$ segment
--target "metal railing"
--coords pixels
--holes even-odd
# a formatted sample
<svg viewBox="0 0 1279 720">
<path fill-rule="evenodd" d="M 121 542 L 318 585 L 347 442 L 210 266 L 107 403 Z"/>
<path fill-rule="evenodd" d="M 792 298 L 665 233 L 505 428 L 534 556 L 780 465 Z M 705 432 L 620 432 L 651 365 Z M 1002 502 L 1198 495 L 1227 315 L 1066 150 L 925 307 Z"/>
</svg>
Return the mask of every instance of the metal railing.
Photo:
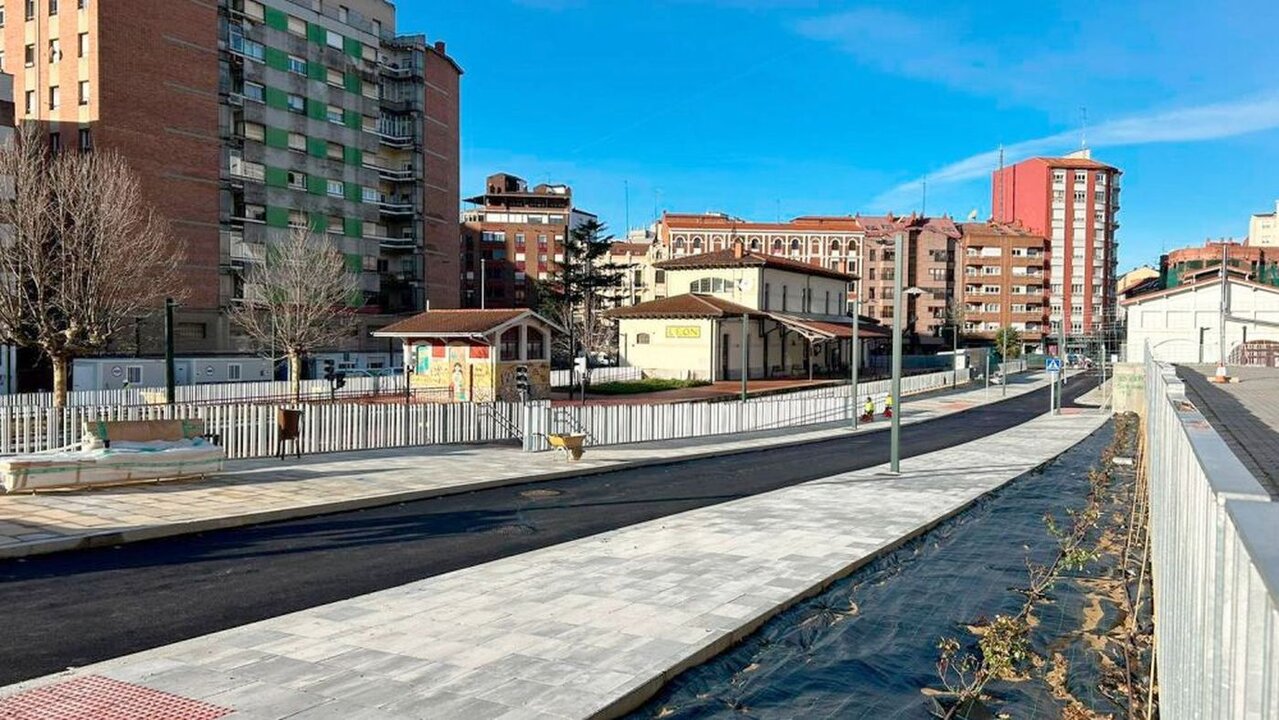
<svg viewBox="0 0 1279 720">
<path fill-rule="evenodd" d="M 526 408 L 523 426 L 531 431 L 525 435 L 524 450 L 532 452 L 550 449 L 545 440 L 546 433 L 580 433 L 588 435 L 590 445 L 610 445 L 690 438 L 851 421 L 854 413 L 861 413 L 863 400 L 869 395 L 881 411 L 892 381 L 885 379 L 860 383 L 855 394 L 847 384 L 748 400 L 606 405 L 572 405 L 553 408 L 546 402 L 530 403 Z M 969 370 L 962 370 L 956 379 L 955 370 L 902 377 L 902 396 L 947 388 L 970 381 Z"/>
<path fill-rule="evenodd" d="M 1153 360 L 1147 352 L 1145 453 L 1149 478 L 1156 659 L 1161 717 L 1173 720 L 1188 718 L 1279 718 L 1279 507 L 1186 397 L 1184 385 L 1170 365 Z"/>
</svg>

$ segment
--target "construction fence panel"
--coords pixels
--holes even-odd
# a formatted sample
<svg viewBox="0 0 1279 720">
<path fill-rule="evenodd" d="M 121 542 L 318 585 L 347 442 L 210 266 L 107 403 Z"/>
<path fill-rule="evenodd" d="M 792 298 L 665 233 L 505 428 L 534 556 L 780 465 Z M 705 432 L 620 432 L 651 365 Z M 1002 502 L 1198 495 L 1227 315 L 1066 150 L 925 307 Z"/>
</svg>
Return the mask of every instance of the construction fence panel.
<svg viewBox="0 0 1279 720">
<path fill-rule="evenodd" d="M 1184 385 L 1171 367 L 1146 354 L 1146 461 L 1149 480 L 1152 577 L 1154 590 L 1156 664 L 1160 691 L 1160 716 L 1172 720 L 1196 718 L 1236 718 L 1279 719 L 1279 507 L 1186 397 Z"/>
</svg>

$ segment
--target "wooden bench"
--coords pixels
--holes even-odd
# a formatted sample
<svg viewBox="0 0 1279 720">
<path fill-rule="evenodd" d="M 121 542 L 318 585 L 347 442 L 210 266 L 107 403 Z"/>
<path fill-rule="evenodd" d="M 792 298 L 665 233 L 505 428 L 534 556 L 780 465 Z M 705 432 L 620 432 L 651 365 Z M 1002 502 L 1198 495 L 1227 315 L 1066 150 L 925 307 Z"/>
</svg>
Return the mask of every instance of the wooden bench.
<svg viewBox="0 0 1279 720">
<path fill-rule="evenodd" d="M 88 421 L 84 422 L 82 445 L 87 449 L 97 447 L 109 448 L 112 442 L 128 442 L 177 441 L 204 438 L 218 445 L 220 438 L 214 435 L 206 434 L 204 421 L 199 419 L 181 419 L 177 420 L 111 421 Z"/>
<path fill-rule="evenodd" d="M 583 434 L 549 434 L 547 437 L 548 443 L 554 448 L 564 453 L 568 461 L 573 462 L 580 460 L 584 452 L 584 446 L 587 435 Z"/>
</svg>

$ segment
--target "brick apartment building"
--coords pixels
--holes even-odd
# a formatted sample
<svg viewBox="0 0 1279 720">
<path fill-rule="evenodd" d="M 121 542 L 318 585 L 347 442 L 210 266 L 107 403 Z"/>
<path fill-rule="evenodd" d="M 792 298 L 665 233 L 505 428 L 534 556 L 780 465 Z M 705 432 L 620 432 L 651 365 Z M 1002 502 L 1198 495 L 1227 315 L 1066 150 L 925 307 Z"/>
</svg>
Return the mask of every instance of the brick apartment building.
<svg viewBox="0 0 1279 720">
<path fill-rule="evenodd" d="M 964 336 L 992 341 L 1000 328 L 1010 327 L 1020 333 L 1023 350 L 1034 351 L 1042 349 L 1045 330 L 1048 326 L 1048 296 L 1045 278 L 1048 270 L 1047 240 L 1019 226 L 992 222 L 988 223 L 966 223 L 962 224 L 962 293 L 964 312 Z"/>
<path fill-rule="evenodd" d="M 396 315 L 418 311 L 429 301 L 433 307 L 456 307 L 460 296 L 457 277 L 459 68 L 440 43 L 428 44 L 424 36 L 395 36 L 395 6 L 385 0 L 87 0 L 28 0 L 8 3 L 0 38 L 3 68 L 14 75 L 18 119 L 42 122 L 55 149 L 111 148 L 122 152 L 141 179 L 144 192 L 168 220 L 186 252 L 185 297 L 177 325 L 178 350 L 188 353 L 234 351 L 245 345 L 226 322 L 225 310 L 256 292 L 244 282 L 246 268 L 263 259 L 268 242 L 295 226 L 308 226 L 340 247 L 362 290 L 362 327 L 355 344 Z"/>
<path fill-rule="evenodd" d="M 1224 255 L 1229 268 L 1237 270 L 1242 278 L 1261 284 L 1279 286 L 1279 248 L 1270 246 L 1260 246 L 1227 240 L 1209 241 L 1201 247 L 1191 247 L 1174 250 L 1161 258 L 1159 273 L 1160 280 L 1159 289 L 1166 289 L 1189 283 L 1206 271 L 1219 272 Z"/>
<path fill-rule="evenodd" d="M 906 315 L 902 322 L 913 348 L 942 345 L 944 338 L 950 338 L 949 307 L 956 296 L 956 256 L 962 233 L 950 217 L 900 216 L 889 214 L 884 216 L 857 215 L 857 219 L 865 230 L 862 279 L 858 286 L 867 315 L 889 326 L 893 322 L 895 282 L 895 236 L 902 232 L 906 250 L 904 288 L 916 288 L 923 292 L 907 294 L 904 304 Z"/>
<path fill-rule="evenodd" d="M 1035 157 L 992 173 L 992 212 L 994 222 L 1020 225 L 1028 231 L 1049 239 L 1049 326 L 1054 337 L 1061 327 L 1069 337 L 1083 339 L 1113 334 L 1116 308 L 1117 214 L 1119 207 L 1119 168 L 1092 160 L 1087 149 L 1062 157 Z"/>
<path fill-rule="evenodd" d="M 523 178 L 500 172 L 486 178 L 485 192 L 464 201 L 473 206 L 464 213 L 461 226 L 462 244 L 461 278 L 464 307 L 510 308 L 527 306 L 536 301 L 532 291 L 535 282 L 551 278 L 564 258 L 564 243 L 573 229 L 597 217 L 574 207 L 571 188 L 565 185 L 541 184 L 530 189 Z"/>
</svg>

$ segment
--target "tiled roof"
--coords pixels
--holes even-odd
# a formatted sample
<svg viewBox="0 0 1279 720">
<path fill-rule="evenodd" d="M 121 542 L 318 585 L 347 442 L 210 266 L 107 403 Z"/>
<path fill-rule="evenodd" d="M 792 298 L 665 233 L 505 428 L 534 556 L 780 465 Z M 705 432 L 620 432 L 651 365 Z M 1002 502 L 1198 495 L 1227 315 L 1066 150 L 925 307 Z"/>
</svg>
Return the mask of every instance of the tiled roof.
<svg viewBox="0 0 1279 720">
<path fill-rule="evenodd" d="M 456 334 L 461 335 L 486 333 L 504 324 L 532 312 L 526 309 L 496 309 L 490 310 L 462 309 L 460 310 L 435 310 L 427 311 L 392 324 L 375 333 L 374 336 L 412 334 L 428 334 L 435 335 Z"/>
<path fill-rule="evenodd" d="M 912 229 L 936 232 L 952 238 L 958 238 L 961 234 L 959 228 L 951 218 L 943 216 L 937 217 L 914 215 L 900 217 L 891 215 L 879 216 L 869 216 L 863 215 L 857 217 L 865 229 L 868 237 L 881 237 L 905 230 Z"/>
<path fill-rule="evenodd" d="M 788 222 L 756 222 L 714 213 L 701 214 L 685 213 L 666 213 L 663 217 L 662 223 L 672 230 L 711 229 L 765 232 L 783 234 L 800 231 L 820 231 L 859 232 L 863 229 L 855 216 L 800 216 Z"/>
<path fill-rule="evenodd" d="M 655 267 L 667 270 L 748 267 L 761 267 L 832 278 L 851 282 L 852 276 L 835 270 L 775 255 L 745 251 L 738 257 L 734 249 L 719 251 L 675 258 L 656 263 Z"/>
<path fill-rule="evenodd" d="M 974 222 L 970 223 L 962 223 L 960 227 L 964 235 L 1000 236 L 1027 237 L 1044 239 L 1042 235 L 1038 235 L 1031 231 L 1019 225 L 996 222 Z"/>
<path fill-rule="evenodd" d="M 714 318 L 747 315 L 754 317 L 761 317 L 765 314 L 745 306 L 710 295 L 688 293 L 655 300 L 627 307 L 617 308 L 604 313 L 609 318 Z"/>
<path fill-rule="evenodd" d="M 1117 168 L 1094 160 L 1083 158 L 1055 157 L 1042 157 L 1037 159 L 1053 167 L 1072 169 L 1118 170 Z"/>
<path fill-rule="evenodd" d="M 852 322 L 850 317 L 846 323 L 812 320 L 790 316 L 772 314 L 773 318 L 789 325 L 798 326 L 816 333 L 839 339 L 846 339 L 852 337 Z M 858 338 L 869 339 L 888 337 L 891 333 L 889 329 L 877 324 L 869 325 L 861 323 L 858 327 Z"/>
<path fill-rule="evenodd" d="M 624 255 L 628 254 L 635 255 L 645 255 L 651 247 L 649 243 L 617 242 L 610 243 L 609 253 L 613 255 Z"/>
</svg>

